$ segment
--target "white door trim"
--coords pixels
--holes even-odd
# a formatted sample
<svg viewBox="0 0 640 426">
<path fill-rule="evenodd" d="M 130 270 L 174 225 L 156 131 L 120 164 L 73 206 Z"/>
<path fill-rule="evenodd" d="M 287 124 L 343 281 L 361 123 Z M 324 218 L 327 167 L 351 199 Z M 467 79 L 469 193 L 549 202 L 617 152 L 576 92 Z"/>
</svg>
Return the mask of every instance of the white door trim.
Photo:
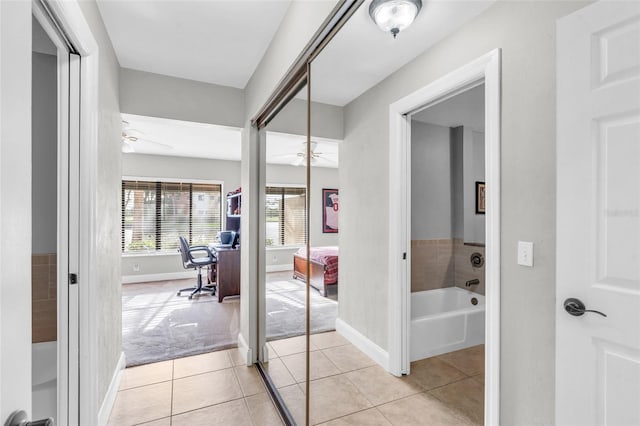
<svg viewBox="0 0 640 426">
<path fill-rule="evenodd" d="M 76 1 L 48 0 L 47 3 L 61 27 L 81 57 L 80 78 L 82 89 L 80 95 L 80 114 L 82 118 L 79 131 L 81 146 L 79 154 L 79 202 L 78 271 L 71 271 L 78 273 L 78 306 L 79 376 L 78 415 L 74 418 L 73 413 L 69 415 L 70 425 L 74 420 L 82 424 L 97 424 L 99 407 L 97 399 L 97 374 L 98 368 L 96 307 L 98 303 L 93 287 L 96 283 L 91 278 L 96 276 L 95 269 L 97 262 L 96 242 L 95 238 L 97 226 L 96 212 L 98 124 L 98 93 L 99 85 L 98 78 L 99 56 L 98 45 L 79 5 Z M 75 348 L 69 348 L 70 354 Z"/>
<path fill-rule="evenodd" d="M 501 127 L 501 49 L 496 49 L 390 105 L 389 194 L 389 289 L 388 297 L 389 337 L 389 365 L 391 373 L 397 375 L 409 373 L 410 317 L 410 300 L 411 294 L 409 286 L 410 264 L 405 258 L 410 257 L 411 202 L 407 184 L 410 180 L 410 113 L 424 106 L 441 100 L 483 81 L 485 85 L 485 119 L 486 209 L 486 310 L 485 333 L 486 338 L 485 353 L 485 424 L 499 424 L 500 346 L 500 136 Z"/>
</svg>

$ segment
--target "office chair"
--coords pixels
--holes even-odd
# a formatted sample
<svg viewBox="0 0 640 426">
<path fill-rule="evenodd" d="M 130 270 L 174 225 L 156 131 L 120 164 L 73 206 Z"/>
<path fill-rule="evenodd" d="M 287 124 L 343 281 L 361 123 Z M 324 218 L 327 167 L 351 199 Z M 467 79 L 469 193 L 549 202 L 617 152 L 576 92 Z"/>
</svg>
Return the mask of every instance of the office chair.
<svg viewBox="0 0 640 426">
<path fill-rule="evenodd" d="M 206 291 L 211 292 L 212 296 L 216 294 L 216 284 L 203 286 L 202 283 L 202 267 L 207 266 L 214 269 L 217 262 L 216 257 L 210 249 L 206 246 L 189 246 L 186 238 L 179 236 L 180 246 L 179 250 L 181 254 L 183 266 L 186 269 L 198 269 L 197 281 L 197 285 L 194 287 L 185 288 L 178 291 L 176 295 L 180 296 L 182 291 L 192 291 L 188 298 L 191 299 L 195 295 Z M 194 253 L 208 254 L 206 256 L 194 257 Z"/>
</svg>

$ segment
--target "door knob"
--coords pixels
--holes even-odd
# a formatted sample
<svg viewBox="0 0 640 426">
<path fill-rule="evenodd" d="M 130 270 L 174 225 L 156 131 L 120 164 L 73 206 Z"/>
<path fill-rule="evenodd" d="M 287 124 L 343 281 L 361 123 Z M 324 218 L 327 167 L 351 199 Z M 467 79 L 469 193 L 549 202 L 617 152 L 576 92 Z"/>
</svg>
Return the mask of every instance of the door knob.
<svg viewBox="0 0 640 426">
<path fill-rule="evenodd" d="M 42 419 L 35 421 L 28 421 L 28 418 L 26 412 L 22 410 L 18 411 L 14 411 L 5 422 L 4 426 L 54 426 L 55 424 L 53 418 Z"/>
<path fill-rule="evenodd" d="M 599 311 L 586 309 L 584 303 L 578 299 L 574 298 L 569 298 L 564 301 L 564 307 L 567 313 L 573 316 L 581 316 L 585 314 L 583 313 L 589 312 L 598 314 L 604 317 L 607 317 L 607 315 Z"/>
</svg>

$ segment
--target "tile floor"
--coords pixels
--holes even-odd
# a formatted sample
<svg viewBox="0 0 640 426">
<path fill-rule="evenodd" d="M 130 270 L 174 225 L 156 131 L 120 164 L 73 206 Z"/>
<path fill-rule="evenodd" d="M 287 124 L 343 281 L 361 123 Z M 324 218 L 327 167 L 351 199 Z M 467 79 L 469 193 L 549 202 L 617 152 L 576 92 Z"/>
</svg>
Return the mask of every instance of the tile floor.
<svg viewBox="0 0 640 426">
<path fill-rule="evenodd" d="M 335 425 L 475 425 L 483 423 L 484 387 L 484 345 L 478 346 L 412 363 L 410 376 L 399 378 L 390 375 L 336 332 L 313 335 L 311 339 L 311 403 L 310 416 L 312 424 Z M 126 369 L 109 424 L 121 426 L 142 424 L 149 425 L 275 425 L 281 423 L 254 367 L 243 366 L 237 349 L 216 352 Z M 305 356 L 304 352 L 305 336 L 268 342 L 271 359 L 267 366 L 270 375 L 298 424 L 304 425 Z"/>
</svg>

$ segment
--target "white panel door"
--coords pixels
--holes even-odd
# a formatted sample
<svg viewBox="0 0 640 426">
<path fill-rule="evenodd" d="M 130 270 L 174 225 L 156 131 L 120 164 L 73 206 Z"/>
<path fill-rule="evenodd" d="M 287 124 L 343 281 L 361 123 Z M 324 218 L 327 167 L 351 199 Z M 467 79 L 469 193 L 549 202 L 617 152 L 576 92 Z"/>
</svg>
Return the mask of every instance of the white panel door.
<svg viewBox="0 0 640 426">
<path fill-rule="evenodd" d="M 640 1 L 600 1 L 560 20 L 558 24 L 557 77 L 557 254 L 556 425 L 640 425 Z M 565 304 L 568 298 L 578 299 L 590 310 L 602 311 L 607 317 L 589 311 L 575 317 L 566 311 Z M 572 313 L 581 314 L 579 305 L 573 303 Z"/>
</svg>

